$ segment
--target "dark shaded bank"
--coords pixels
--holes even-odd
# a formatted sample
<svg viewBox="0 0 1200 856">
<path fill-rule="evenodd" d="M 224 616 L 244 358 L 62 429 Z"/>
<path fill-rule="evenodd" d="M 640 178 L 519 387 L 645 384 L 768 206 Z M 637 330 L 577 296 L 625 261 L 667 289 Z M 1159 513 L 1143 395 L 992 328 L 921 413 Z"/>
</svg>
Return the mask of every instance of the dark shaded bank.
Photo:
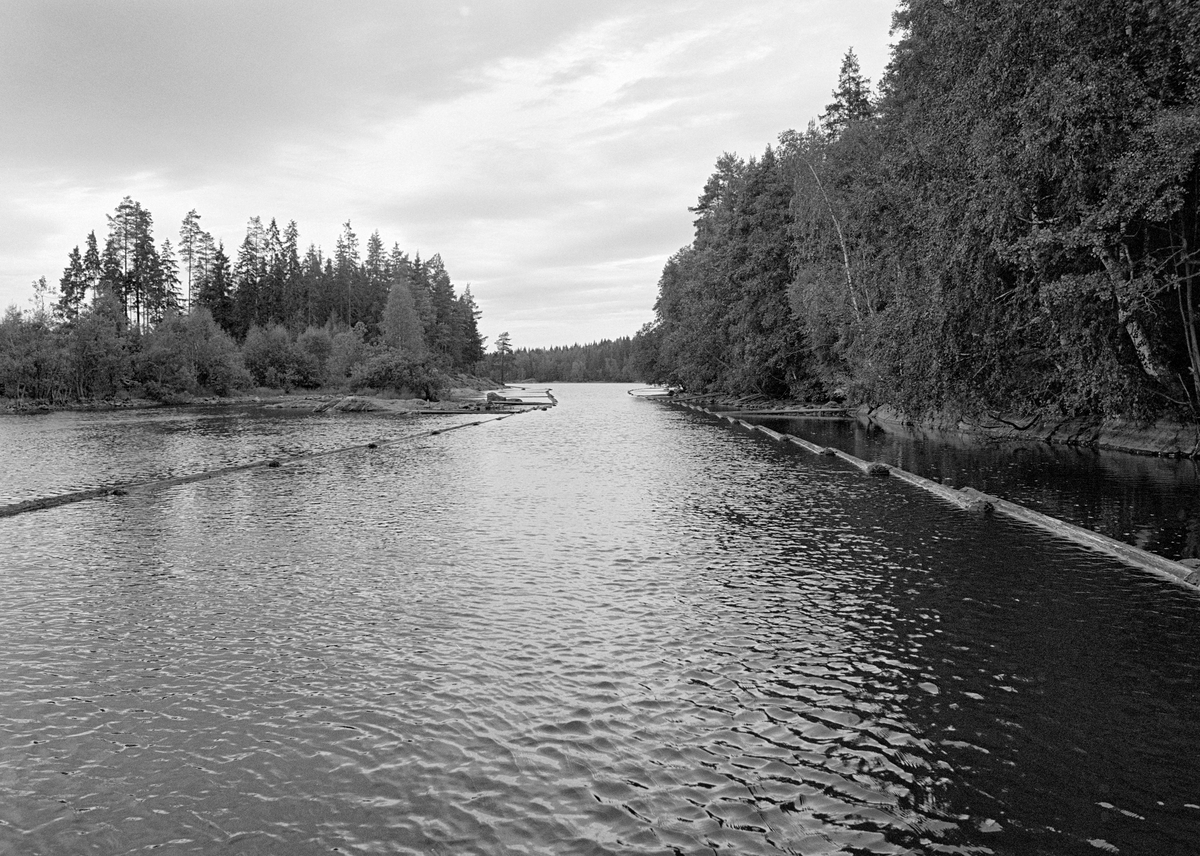
<svg viewBox="0 0 1200 856">
<path fill-rule="evenodd" d="M 753 416 L 817 416 L 850 418 L 877 426 L 885 431 L 901 433 L 923 439 L 944 440 L 949 436 L 999 442 L 1034 442 L 1163 457 L 1200 458 L 1200 425 L 1166 418 L 1150 421 L 1121 418 L 1035 416 L 991 413 L 977 414 L 936 412 L 915 417 L 890 404 L 849 406 L 833 400 L 822 404 L 797 399 L 752 395 L 739 396 L 679 393 L 671 397 L 673 401 L 701 406 L 714 412 Z"/>
<path fill-rule="evenodd" d="M 1068 418 L 990 415 L 979 416 L 940 414 L 916 419 L 888 405 L 871 407 L 863 405 L 854 412 L 857 417 L 871 421 L 885 430 L 903 429 L 907 433 L 928 434 L 932 440 L 940 434 L 952 433 L 991 440 L 1024 442 L 1039 441 L 1055 444 L 1167 457 L 1200 458 L 1200 426 L 1166 419 L 1145 423 L 1130 419 Z"/>
</svg>

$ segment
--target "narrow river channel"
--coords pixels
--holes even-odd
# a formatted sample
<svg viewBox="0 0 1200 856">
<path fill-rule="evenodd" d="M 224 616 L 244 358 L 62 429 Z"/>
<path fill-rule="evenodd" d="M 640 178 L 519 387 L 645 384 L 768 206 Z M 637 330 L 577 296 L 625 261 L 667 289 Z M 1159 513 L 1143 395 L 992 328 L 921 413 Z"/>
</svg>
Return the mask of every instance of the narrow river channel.
<svg viewBox="0 0 1200 856">
<path fill-rule="evenodd" d="M 0 417 L 0 504 L 121 482 L 173 476 L 265 458 L 405 437 L 404 441 L 0 519 L 0 855 L 136 853 L 359 854 L 1195 854 L 1200 834 L 1200 593 L 1006 520 L 970 516 L 896 480 L 868 478 L 839 460 L 809 455 L 694 412 L 630 398 L 620 386 L 562 385 L 557 407 L 430 437 L 416 430 L 459 423 L 366 414 L 298 416 L 254 409 Z"/>
</svg>

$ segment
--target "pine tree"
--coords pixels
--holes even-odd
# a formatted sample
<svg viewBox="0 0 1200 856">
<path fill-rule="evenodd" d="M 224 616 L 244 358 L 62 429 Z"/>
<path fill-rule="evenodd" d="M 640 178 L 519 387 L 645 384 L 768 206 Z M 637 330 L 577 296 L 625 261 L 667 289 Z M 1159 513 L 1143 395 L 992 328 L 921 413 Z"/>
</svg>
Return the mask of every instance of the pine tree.
<svg viewBox="0 0 1200 856">
<path fill-rule="evenodd" d="M 262 293 L 262 308 L 261 315 L 265 323 L 280 323 L 284 321 L 284 294 L 286 283 L 286 266 L 284 242 L 275 219 L 273 217 L 265 230 L 263 254 L 264 259 Z"/>
<path fill-rule="evenodd" d="M 302 308 L 305 326 L 310 326 L 327 317 L 323 300 L 325 293 L 324 259 L 320 249 L 314 244 L 310 244 L 301 263 L 301 281 L 300 292 L 297 299 Z"/>
<path fill-rule="evenodd" d="M 86 282 L 86 287 L 91 290 L 93 304 L 98 295 L 103 274 L 103 270 L 95 233 L 93 230 L 87 237 L 85 250 L 82 261 L 84 277 Z"/>
<path fill-rule="evenodd" d="M 103 276 L 112 292 L 123 301 L 127 316 L 131 316 L 137 330 L 144 329 L 143 316 L 148 295 L 153 299 L 161 284 L 161 267 L 152 234 L 153 221 L 150 213 L 127 195 L 117 207 L 116 212 L 108 217 L 109 233 L 106 243 L 105 257 L 102 261 Z"/>
<path fill-rule="evenodd" d="M 87 290 L 87 276 L 78 246 L 75 246 L 69 256 L 68 266 L 64 270 L 60 283 L 60 297 L 55 309 L 55 315 L 64 322 L 71 323 L 77 318 Z"/>
<path fill-rule="evenodd" d="M 871 118 L 875 112 L 870 97 L 870 81 L 862 76 L 858 60 L 852 48 L 847 51 L 843 60 L 839 75 L 837 89 L 833 91 L 834 101 L 826 107 L 826 111 L 821 117 L 823 127 L 830 136 L 836 137 L 851 124 Z"/>
<path fill-rule="evenodd" d="M 151 321 L 156 324 L 168 314 L 179 312 L 181 305 L 180 282 L 178 265 L 170 239 L 164 239 L 159 251 L 159 275 L 156 282 L 155 299 L 151 309 Z"/>
<path fill-rule="evenodd" d="M 513 351 L 511 344 L 509 333 L 505 330 L 497 338 L 495 344 L 495 351 L 500 370 L 500 384 L 505 383 L 505 371 L 506 365 Z"/>
<path fill-rule="evenodd" d="M 351 222 L 347 220 L 343 226 L 343 232 L 337 240 L 334 259 L 336 280 L 345 295 L 346 325 L 353 327 L 356 319 L 354 309 L 354 290 L 360 275 L 359 241 L 351 226 Z"/>
<path fill-rule="evenodd" d="M 475 301 L 469 284 L 458 299 L 463 328 L 463 335 L 462 348 L 458 358 L 462 369 L 469 369 L 476 363 L 483 359 L 485 354 L 485 341 L 478 330 L 478 321 L 482 314 Z"/>
<path fill-rule="evenodd" d="M 186 279 L 186 288 L 184 296 L 185 307 L 190 309 L 193 299 L 193 285 L 199 272 L 200 262 L 199 257 L 202 251 L 202 238 L 205 234 L 199 224 L 200 216 L 195 209 L 191 209 L 182 222 L 179 235 L 180 241 L 179 246 L 181 258 L 184 264 Z"/>
<path fill-rule="evenodd" d="M 426 343 L 431 344 L 436 324 L 436 317 L 433 307 L 431 295 L 431 288 L 428 268 L 417 253 L 411 263 L 408 275 L 408 280 L 418 314 L 422 321 Z"/>
<path fill-rule="evenodd" d="M 285 325 L 296 328 L 303 328 L 307 321 L 307 306 L 303 293 L 302 268 L 298 248 L 299 243 L 297 223 L 291 219 L 285 228 L 283 235 L 283 297 L 282 314 Z"/>
<path fill-rule="evenodd" d="M 206 307 L 212 314 L 214 321 L 230 334 L 235 333 L 231 287 L 230 263 L 221 242 L 213 252 L 212 262 L 206 277 L 200 285 L 196 298 L 196 305 Z"/>
<path fill-rule="evenodd" d="M 141 332 L 148 328 L 153 316 L 159 313 L 167 300 L 164 289 L 163 272 L 158 250 L 153 241 L 151 214 L 138 204 L 134 242 L 133 267 L 129 274 L 132 287 L 136 328 Z"/>
<path fill-rule="evenodd" d="M 461 316 L 456 311 L 456 300 L 452 282 L 439 254 L 435 254 L 425 265 L 430 287 L 430 295 L 434 319 L 432 334 L 427 338 L 431 349 L 449 363 L 454 364 L 458 362 L 458 356 L 462 350 L 462 344 L 465 332 Z"/>
<path fill-rule="evenodd" d="M 383 313 L 389 294 L 390 275 L 388 258 L 383 249 L 383 243 L 377 230 L 368 238 L 366 257 L 362 268 L 363 296 L 359 303 L 363 315 L 369 326 L 373 326 Z"/>
<path fill-rule="evenodd" d="M 241 341 L 252 326 L 263 326 L 265 322 L 262 311 L 262 288 L 265 271 L 265 261 L 260 253 L 261 239 L 261 225 L 256 217 L 251 220 L 251 224 L 239 249 L 233 272 L 233 316 L 231 320 L 234 336 Z"/>
</svg>

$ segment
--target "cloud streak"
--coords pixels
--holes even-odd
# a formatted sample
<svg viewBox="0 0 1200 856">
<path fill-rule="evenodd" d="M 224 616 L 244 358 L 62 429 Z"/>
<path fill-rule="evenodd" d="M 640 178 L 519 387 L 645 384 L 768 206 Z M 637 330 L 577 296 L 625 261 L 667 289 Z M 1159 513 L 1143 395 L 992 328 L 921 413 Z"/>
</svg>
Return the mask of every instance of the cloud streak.
<svg viewBox="0 0 1200 856">
<path fill-rule="evenodd" d="M 803 0 L 755 3 L 735 11 L 722 2 L 494 2 L 452 6 L 441 2 L 320 4 L 128 2 L 119 4 L 10 2 L 0 49 L 0 155 L 8 166 L 0 182 L 0 304 L 24 301 L 32 278 L 58 279 L 69 251 L 128 193 L 155 213 L 157 236 L 175 238 L 182 215 L 196 207 L 206 228 L 235 247 L 251 215 L 299 221 L 302 240 L 330 248 L 346 218 L 364 238 L 373 230 L 411 252 L 440 252 L 459 287 L 471 282 L 489 337 L 507 328 L 517 345 L 546 345 L 631 334 L 650 316 L 661 264 L 691 236 L 688 210 L 721 151 L 760 152 L 783 129 L 805 125 L 828 102 L 842 53 L 853 43 L 868 73 L 877 76 L 885 59 L 891 2 Z"/>
</svg>

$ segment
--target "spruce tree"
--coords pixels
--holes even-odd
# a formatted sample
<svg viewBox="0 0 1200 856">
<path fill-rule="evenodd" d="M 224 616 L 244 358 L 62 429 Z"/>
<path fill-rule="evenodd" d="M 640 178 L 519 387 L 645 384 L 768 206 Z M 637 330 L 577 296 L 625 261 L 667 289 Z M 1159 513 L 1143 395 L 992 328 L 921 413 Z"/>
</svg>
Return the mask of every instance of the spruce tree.
<svg viewBox="0 0 1200 856">
<path fill-rule="evenodd" d="M 197 305 L 207 308 L 218 325 L 232 335 L 236 330 L 233 314 L 233 302 L 231 294 L 231 285 L 230 263 L 223 247 L 223 243 L 219 243 L 213 254 L 212 263 L 207 276 L 200 286 L 195 299 Z"/>
<path fill-rule="evenodd" d="M 83 270 L 87 288 L 91 290 L 93 303 L 97 297 L 103 273 L 102 265 L 95 232 L 91 231 L 88 235 L 86 242 L 86 248 L 82 260 Z"/>
<path fill-rule="evenodd" d="M 87 277 L 79 247 L 75 246 L 69 256 L 68 266 L 64 270 L 60 283 L 60 296 L 55 309 L 55 315 L 61 320 L 68 323 L 72 322 L 77 318 L 86 293 L 87 285 Z"/>
<path fill-rule="evenodd" d="M 844 56 L 838 79 L 838 87 L 833 91 L 834 101 L 826 107 L 826 111 L 821 117 L 823 129 L 832 137 L 836 137 L 851 124 L 870 118 L 874 112 L 870 97 L 870 81 L 861 74 L 858 59 L 851 47 Z"/>
</svg>

